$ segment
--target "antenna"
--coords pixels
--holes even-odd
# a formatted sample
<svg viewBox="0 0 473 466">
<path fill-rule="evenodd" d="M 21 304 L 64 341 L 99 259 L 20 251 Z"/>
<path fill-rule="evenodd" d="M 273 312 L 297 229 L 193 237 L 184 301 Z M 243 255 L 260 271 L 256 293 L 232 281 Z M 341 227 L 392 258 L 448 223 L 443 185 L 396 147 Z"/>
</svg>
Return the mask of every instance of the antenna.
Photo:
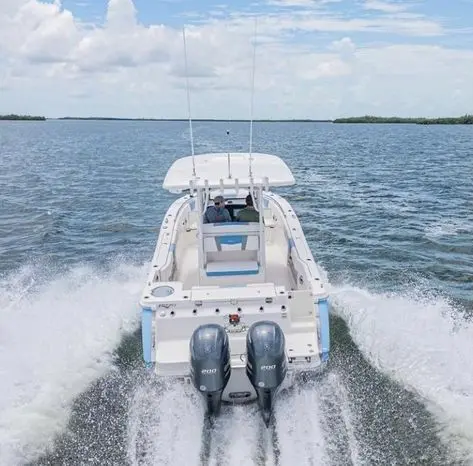
<svg viewBox="0 0 473 466">
<path fill-rule="evenodd" d="M 227 156 L 228 170 L 228 178 L 230 179 L 232 178 L 231 169 L 230 153 L 231 149 L 230 148 L 230 144 L 229 144 Z M 226 133 L 230 142 L 230 130 L 228 129 L 227 128 Z"/>
<path fill-rule="evenodd" d="M 185 64 L 186 88 L 187 92 L 188 117 L 189 121 L 190 139 L 191 145 L 192 160 L 193 172 L 194 178 L 196 175 L 194 151 L 193 130 L 192 126 L 191 109 L 190 97 L 189 84 L 188 71 L 187 50 L 186 41 L 185 26 L 183 29 L 184 52 Z"/>
<path fill-rule="evenodd" d="M 253 119 L 254 97 L 255 76 L 256 56 L 256 46 L 257 24 L 257 18 L 255 15 L 254 28 L 254 36 L 253 51 L 252 74 L 251 93 L 250 116 L 250 130 L 249 153 L 249 177 L 252 178 L 252 150 L 253 128 Z"/>
</svg>

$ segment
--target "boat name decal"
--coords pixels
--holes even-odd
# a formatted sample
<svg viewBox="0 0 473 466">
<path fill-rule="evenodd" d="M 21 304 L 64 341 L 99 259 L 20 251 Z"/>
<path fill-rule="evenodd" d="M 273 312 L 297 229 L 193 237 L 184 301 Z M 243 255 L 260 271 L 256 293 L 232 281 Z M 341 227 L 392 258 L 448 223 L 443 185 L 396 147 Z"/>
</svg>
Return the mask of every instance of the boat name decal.
<svg viewBox="0 0 473 466">
<path fill-rule="evenodd" d="M 244 324 L 236 324 L 238 325 L 230 324 L 232 325 L 227 325 L 225 326 L 225 330 L 229 333 L 242 333 L 247 331 L 248 329 L 248 325 Z"/>
</svg>

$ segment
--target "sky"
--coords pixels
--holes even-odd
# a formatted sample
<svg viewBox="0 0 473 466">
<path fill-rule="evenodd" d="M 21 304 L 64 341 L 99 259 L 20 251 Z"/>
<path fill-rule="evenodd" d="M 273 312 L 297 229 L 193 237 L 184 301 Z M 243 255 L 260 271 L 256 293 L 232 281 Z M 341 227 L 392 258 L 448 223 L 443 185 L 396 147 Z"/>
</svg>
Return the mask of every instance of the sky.
<svg viewBox="0 0 473 466">
<path fill-rule="evenodd" d="M 192 118 L 246 119 L 250 117 L 253 53 L 255 49 L 254 118 L 306 118 L 321 119 L 363 115 L 397 116 L 454 116 L 473 112 L 473 0 L 116 0 L 0 0 L 0 114 L 19 113 L 56 117 L 67 116 L 93 116 L 147 118 L 187 118 L 186 79 L 183 39 L 183 27 L 186 32 L 188 76 Z"/>
</svg>

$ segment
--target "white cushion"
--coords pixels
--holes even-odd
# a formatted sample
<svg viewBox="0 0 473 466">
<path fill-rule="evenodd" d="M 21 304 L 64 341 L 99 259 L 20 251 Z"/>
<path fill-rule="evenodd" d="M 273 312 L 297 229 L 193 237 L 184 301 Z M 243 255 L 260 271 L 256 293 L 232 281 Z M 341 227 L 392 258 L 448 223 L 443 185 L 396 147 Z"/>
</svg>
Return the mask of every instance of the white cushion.
<svg viewBox="0 0 473 466">
<path fill-rule="evenodd" d="M 206 268 L 206 272 L 208 276 L 222 276 L 245 275 L 254 275 L 259 273 L 259 267 L 257 261 L 216 261 L 214 262 L 209 262 Z"/>
</svg>

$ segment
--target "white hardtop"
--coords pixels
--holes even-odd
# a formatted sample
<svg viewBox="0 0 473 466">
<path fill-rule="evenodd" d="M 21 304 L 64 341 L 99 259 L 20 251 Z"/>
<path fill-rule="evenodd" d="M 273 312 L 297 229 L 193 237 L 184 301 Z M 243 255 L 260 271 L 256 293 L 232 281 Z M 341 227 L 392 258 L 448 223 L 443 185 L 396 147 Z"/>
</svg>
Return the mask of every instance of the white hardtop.
<svg viewBox="0 0 473 466">
<path fill-rule="evenodd" d="M 250 180 L 250 153 L 209 153 L 207 154 L 199 154 L 194 156 L 195 172 L 195 178 L 193 174 L 193 156 L 188 156 L 176 160 L 169 169 L 163 183 L 163 188 L 172 192 L 178 193 L 190 189 L 191 185 L 194 189 L 203 188 L 234 188 L 236 183 L 241 187 L 254 186 L 290 186 L 295 184 L 295 179 L 290 169 L 282 159 L 274 155 L 257 153 L 251 153 L 251 170 L 252 176 Z"/>
</svg>

